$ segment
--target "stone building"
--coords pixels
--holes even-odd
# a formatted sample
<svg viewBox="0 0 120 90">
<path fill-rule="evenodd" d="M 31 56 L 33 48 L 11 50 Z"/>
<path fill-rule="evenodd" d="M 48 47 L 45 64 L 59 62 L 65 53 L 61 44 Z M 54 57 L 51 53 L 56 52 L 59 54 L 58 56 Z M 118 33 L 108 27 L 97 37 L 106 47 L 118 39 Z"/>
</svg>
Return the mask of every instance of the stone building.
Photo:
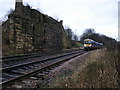
<svg viewBox="0 0 120 90">
<path fill-rule="evenodd" d="M 62 21 L 58 22 L 59 21 L 55 20 L 51 17 L 47 15 L 43 14 L 40 12 L 34 9 L 31 9 L 30 5 L 24 6 L 22 0 L 16 0 L 15 9 L 15 10 L 8 15 L 8 20 L 5 21 L 2 25 L 3 30 L 2 39 L 3 45 L 2 52 L 3 50 L 3 55 L 10 55 L 23 54 L 31 52 L 38 52 L 48 51 L 61 50 L 65 48 L 69 47 L 69 41 L 67 41 L 67 37 L 64 29 L 62 23 Z"/>
</svg>

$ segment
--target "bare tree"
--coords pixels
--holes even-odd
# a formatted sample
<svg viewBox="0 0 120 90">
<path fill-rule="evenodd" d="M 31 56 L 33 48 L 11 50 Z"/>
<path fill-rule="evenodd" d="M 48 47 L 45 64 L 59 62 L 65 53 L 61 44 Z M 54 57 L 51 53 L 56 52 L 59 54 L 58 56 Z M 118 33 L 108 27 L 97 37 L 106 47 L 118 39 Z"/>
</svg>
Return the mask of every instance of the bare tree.
<svg viewBox="0 0 120 90">
<path fill-rule="evenodd" d="M 72 29 L 69 28 L 65 30 L 67 35 L 70 40 L 72 40 L 73 34 L 73 33 Z"/>
<path fill-rule="evenodd" d="M 102 44 L 108 48 L 114 48 L 116 41 L 116 40 L 112 38 L 105 35 L 99 34 L 100 33 L 95 33 L 94 29 L 88 29 L 82 34 L 81 38 L 82 44 L 84 40 L 84 39 L 89 38 L 94 40 L 100 43 L 104 43 Z"/>
<path fill-rule="evenodd" d="M 10 13 L 11 14 L 15 11 L 11 8 L 7 13 L 7 17 Z"/>
<path fill-rule="evenodd" d="M 73 40 L 78 41 L 78 37 L 79 36 L 75 35 L 73 36 Z"/>
</svg>

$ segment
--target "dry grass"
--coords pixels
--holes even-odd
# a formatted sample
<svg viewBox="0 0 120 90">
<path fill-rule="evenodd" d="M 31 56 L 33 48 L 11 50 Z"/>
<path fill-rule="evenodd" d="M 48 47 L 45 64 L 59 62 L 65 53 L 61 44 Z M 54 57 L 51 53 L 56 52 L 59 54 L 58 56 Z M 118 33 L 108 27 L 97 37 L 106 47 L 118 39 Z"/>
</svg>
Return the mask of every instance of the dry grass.
<svg viewBox="0 0 120 90">
<path fill-rule="evenodd" d="M 78 59 L 77 57 L 76 60 L 71 61 L 67 63 L 63 66 L 61 66 L 61 68 L 54 70 L 51 74 L 52 78 L 48 84 L 47 87 L 54 88 L 118 88 L 118 72 L 116 68 L 116 64 L 118 60 L 117 53 L 117 51 L 109 51 L 105 49 L 101 49 L 103 50 L 97 50 L 89 53 L 85 55 Z"/>
</svg>

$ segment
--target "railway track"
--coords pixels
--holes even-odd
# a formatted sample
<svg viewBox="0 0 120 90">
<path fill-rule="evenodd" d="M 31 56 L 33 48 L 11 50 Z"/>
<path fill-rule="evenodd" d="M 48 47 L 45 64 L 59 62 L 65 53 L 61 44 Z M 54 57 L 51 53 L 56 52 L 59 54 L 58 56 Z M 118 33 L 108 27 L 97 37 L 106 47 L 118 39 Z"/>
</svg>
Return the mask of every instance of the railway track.
<svg viewBox="0 0 120 90">
<path fill-rule="evenodd" d="M 64 62 L 65 61 L 75 57 L 84 53 L 86 52 L 82 50 L 78 50 L 80 51 L 77 51 L 61 55 L 56 56 L 49 58 L 44 59 L 37 61 L 30 62 L 22 64 L 15 65 L 13 66 L 7 67 L 0 69 L 1 72 L 2 70 L 2 82 L 0 83 L 2 86 L 4 88 L 10 85 L 15 83 L 16 82 L 25 78 L 27 78 L 31 76 L 41 72 L 42 75 L 42 72 L 48 70 L 46 69 L 50 69 L 54 67 L 54 66 Z"/>
<path fill-rule="evenodd" d="M 58 53 L 64 53 L 74 51 L 81 50 L 83 49 L 78 49 L 74 50 L 66 50 L 60 51 L 56 51 L 52 52 L 54 51 L 50 52 L 45 52 L 41 53 L 43 52 L 35 53 L 34 53 L 23 55 L 9 56 L 0 57 L 0 60 L 1 58 L 3 62 L 6 62 L 11 60 L 12 61 L 20 59 L 25 59 L 34 57 L 38 57 L 46 55 L 52 55 Z"/>
<path fill-rule="evenodd" d="M 48 58 L 52 56 L 53 55 L 58 55 L 71 52 L 80 50 L 82 49 L 77 49 L 79 50 L 73 50 L 61 51 L 51 52 L 43 53 L 39 53 L 28 55 L 30 54 L 26 55 L 14 56 L 6 57 L 2 57 L 2 66 L 3 68 L 6 67 L 12 66 L 17 64 L 20 63 L 22 63 L 20 64 L 27 62 L 25 63 L 32 61 L 32 58 L 34 62 L 37 58 L 40 59 L 48 57 Z"/>
</svg>

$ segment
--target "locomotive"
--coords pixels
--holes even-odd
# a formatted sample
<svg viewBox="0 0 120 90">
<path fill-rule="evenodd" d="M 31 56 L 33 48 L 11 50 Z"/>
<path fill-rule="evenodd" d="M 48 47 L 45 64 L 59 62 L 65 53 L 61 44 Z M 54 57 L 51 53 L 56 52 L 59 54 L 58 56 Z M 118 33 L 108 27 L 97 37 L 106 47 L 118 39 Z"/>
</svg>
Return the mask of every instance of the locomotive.
<svg viewBox="0 0 120 90">
<path fill-rule="evenodd" d="M 88 51 L 86 50 L 90 51 L 89 50 L 99 49 L 103 47 L 103 44 L 101 43 L 99 43 L 91 39 L 85 39 L 84 42 L 84 50 Z"/>
</svg>

